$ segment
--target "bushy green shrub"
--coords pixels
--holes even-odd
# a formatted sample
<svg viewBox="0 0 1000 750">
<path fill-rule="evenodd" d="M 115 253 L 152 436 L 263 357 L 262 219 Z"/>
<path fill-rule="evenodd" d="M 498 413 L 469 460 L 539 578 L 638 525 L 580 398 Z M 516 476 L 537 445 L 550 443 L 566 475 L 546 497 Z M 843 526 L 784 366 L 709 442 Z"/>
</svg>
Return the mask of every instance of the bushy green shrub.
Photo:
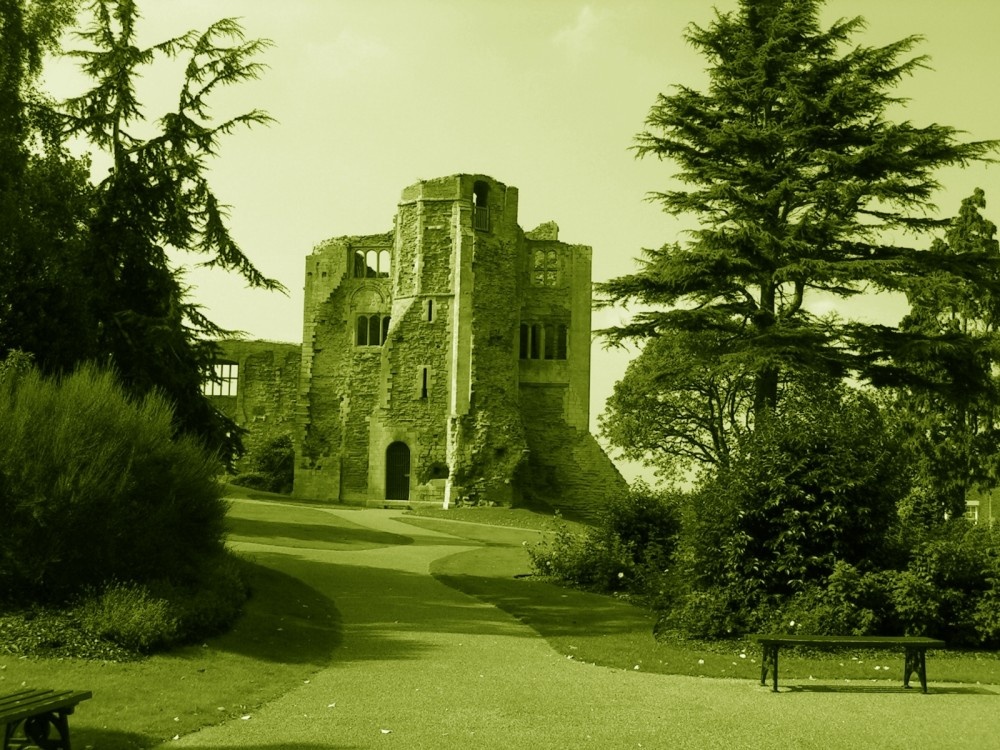
<svg viewBox="0 0 1000 750">
<path fill-rule="evenodd" d="M 813 583 L 771 609 L 761 607 L 754 613 L 750 628 L 759 632 L 792 633 L 816 635 L 859 635 L 890 634 L 900 631 L 891 598 L 894 575 L 891 571 L 868 571 L 863 573 L 854 566 L 838 561 L 826 582 Z"/>
<path fill-rule="evenodd" d="M 1000 610 L 995 609 L 1000 596 L 1000 534 L 990 526 L 974 524 L 958 517 L 927 531 L 913 548 L 906 568 L 895 574 L 891 596 L 898 617 L 907 634 L 941 637 L 956 645 L 971 645 L 1000 644 Z"/>
<path fill-rule="evenodd" d="M 657 594 L 660 580 L 670 564 L 679 530 L 679 514 L 674 494 L 654 490 L 643 483 L 638 483 L 623 497 L 614 499 L 604 508 L 595 525 L 584 533 L 574 533 L 564 524 L 558 527 L 551 541 L 544 541 L 528 550 L 535 572 L 587 589 L 606 592 L 627 591 L 648 596 Z"/>
<path fill-rule="evenodd" d="M 99 592 L 94 592 L 83 600 L 74 610 L 83 630 L 95 636 L 115 643 L 127 649 L 142 653 L 147 653 L 172 644 L 178 640 L 179 624 L 171 609 L 170 602 L 152 595 L 145 585 L 134 583 L 113 583 Z"/>
<path fill-rule="evenodd" d="M 896 503 L 907 490 L 895 462 L 899 443 L 882 420 L 878 408 L 862 394 L 846 390 L 826 393 L 791 393 L 785 397 L 782 413 L 760 420 L 752 437 L 742 445 L 730 464 L 691 495 L 684 521 L 683 545 L 694 587 L 735 586 L 748 612 L 759 606 L 770 606 L 813 585 L 823 585 L 839 560 L 862 569 L 886 554 L 896 515 Z"/>
<path fill-rule="evenodd" d="M 136 402 L 125 395 L 112 374 L 90 365 L 60 379 L 46 378 L 31 370 L 0 379 L 0 561 L 0 592 L 20 601 L 61 601 L 88 588 L 99 588 L 109 580 L 140 583 L 167 578 L 180 584 L 195 578 L 201 560 L 218 556 L 223 550 L 226 507 L 218 480 L 220 462 L 192 438 L 174 435 L 171 405 L 155 394 Z"/>
<path fill-rule="evenodd" d="M 294 476 L 294 447 L 290 435 L 285 434 L 266 439 L 258 444 L 249 444 L 247 453 L 238 463 L 239 471 L 232 481 L 240 486 L 272 492 L 288 494 L 292 491 Z"/>
<path fill-rule="evenodd" d="M 613 538 L 602 538 L 590 531 L 583 533 L 574 533 L 564 524 L 558 524 L 550 541 L 546 540 L 528 548 L 529 556 L 533 569 L 537 574 L 551 577 L 574 586 L 601 592 L 610 592 L 626 590 L 632 580 L 633 562 L 625 546 Z"/>
</svg>

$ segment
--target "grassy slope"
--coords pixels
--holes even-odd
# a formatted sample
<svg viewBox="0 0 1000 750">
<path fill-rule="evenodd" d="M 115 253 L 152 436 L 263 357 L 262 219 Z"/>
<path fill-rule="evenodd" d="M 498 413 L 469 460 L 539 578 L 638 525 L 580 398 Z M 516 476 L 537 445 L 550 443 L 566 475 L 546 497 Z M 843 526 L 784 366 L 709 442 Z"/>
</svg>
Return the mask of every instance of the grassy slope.
<svg viewBox="0 0 1000 750">
<path fill-rule="evenodd" d="M 74 745 L 112 750 L 145 747 L 234 716 L 240 716 L 286 692 L 326 665 L 341 638 L 341 620 L 334 603 L 297 579 L 260 565 L 247 565 L 253 595 L 235 629 L 219 638 L 140 661 L 127 663 L 0 656 L 0 692 L 9 692 L 23 684 L 38 687 L 90 690 L 101 699 L 86 702 L 72 719 Z M 289 505 L 275 512 L 277 506 L 237 501 L 230 510 L 231 540 L 323 549 L 365 549 L 410 542 L 407 538 L 373 531 L 313 509 Z"/>
<path fill-rule="evenodd" d="M 255 593 L 242 620 L 231 633 L 207 642 L 133 664 L 0 657 L 0 693 L 22 685 L 91 689 L 101 699 L 87 702 L 72 720 L 75 745 L 110 750 L 143 747 L 234 716 L 242 716 L 309 680 L 330 663 L 343 632 L 336 604 L 299 580 L 256 564 L 250 571 Z M 739 643 L 704 648 L 688 643 L 661 644 L 653 640 L 651 616 L 621 600 L 558 587 L 543 581 L 515 577 L 529 572 L 522 540 L 537 535 L 512 526 L 507 528 L 439 519 L 408 517 L 410 525 L 453 534 L 483 546 L 435 561 L 431 572 L 442 582 L 502 609 L 533 628 L 566 658 L 629 670 L 714 677 L 760 678 L 756 652 Z M 316 510 L 289 504 L 278 505 L 236 501 L 231 512 L 234 537 L 258 544 L 280 544 L 329 550 L 412 547 L 409 537 L 371 530 Z M 884 685 L 898 684 L 903 658 L 898 654 L 874 655 L 843 652 L 820 658 L 792 653 L 781 658 L 784 678 L 878 680 Z M 928 667 L 932 683 L 949 681 L 1000 685 L 1000 662 L 994 654 L 964 654 L 949 651 L 930 655 Z M 488 519 L 490 515 L 469 513 L 463 519 Z"/>
<path fill-rule="evenodd" d="M 625 669 L 636 669 L 669 674 L 760 679 L 759 647 L 745 640 L 707 644 L 686 641 L 658 642 L 652 636 L 653 619 L 647 612 L 617 598 L 564 588 L 541 580 L 515 578 L 528 572 L 526 556 L 513 536 L 508 542 L 519 546 L 500 550 L 493 546 L 449 556 L 432 565 L 432 573 L 447 584 L 494 605 L 530 625 L 558 651 L 576 660 Z M 903 657 L 900 652 L 835 650 L 827 653 L 788 650 L 781 655 L 781 676 L 794 679 L 873 681 L 902 681 Z M 1000 656 L 995 652 L 930 651 L 927 668 L 931 681 L 1000 684 Z M 408 522 L 492 545 L 504 544 L 504 536 L 487 528 L 436 519 L 410 518 Z M 489 524 L 490 516 L 484 513 L 483 520 Z"/>
</svg>

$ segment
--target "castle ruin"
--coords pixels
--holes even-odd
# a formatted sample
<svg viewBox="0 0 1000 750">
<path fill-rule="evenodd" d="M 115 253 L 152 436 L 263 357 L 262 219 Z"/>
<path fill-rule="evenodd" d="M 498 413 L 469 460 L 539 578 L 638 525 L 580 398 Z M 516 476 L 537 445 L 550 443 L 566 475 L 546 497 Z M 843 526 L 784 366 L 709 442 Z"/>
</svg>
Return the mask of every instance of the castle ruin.
<svg viewBox="0 0 1000 750">
<path fill-rule="evenodd" d="M 489 177 L 465 174 L 417 182 L 403 191 L 392 230 L 382 234 L 335 238 L 322 243 L 306 258 L 304 320 L 293 435 L 296 452 L 294 496 L 345 502 L 432 502 L 446 507 L 460 501 L 503 504 L 537 501 L 588 515 L 626 483 L 589 432 L 591 321 L 591 247 L 560 242 L 554 222 L 525 233 L 517 224 L 518 191 Z"/>
</svg>

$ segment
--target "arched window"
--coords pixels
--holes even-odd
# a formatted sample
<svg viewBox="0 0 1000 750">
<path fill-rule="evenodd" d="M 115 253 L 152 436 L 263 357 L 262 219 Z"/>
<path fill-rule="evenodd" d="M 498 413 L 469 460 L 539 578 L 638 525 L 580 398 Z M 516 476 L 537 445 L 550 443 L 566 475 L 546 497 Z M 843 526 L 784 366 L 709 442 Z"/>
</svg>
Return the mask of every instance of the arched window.
<svg viewBox="0 0 1000 750">
<path fill-rule="evenodd" d="M 380 250 L 378 257 L 378 276 L 382 278 L 388 278 L 390 270 L 391 256 L 389 250 Z"/>
<path fill-rule="evenodd" d="M 489 193 L 489 185 L 482 181 L 478 181 L 474 184 L 473 191 L 473 195 L 474 229 L 481 231 L 490 231 L 490 223 L 488 199 Z"/>
<path fill-rule="evenodd" d="M 378 314 L 359 314 L 356 320 L 356 346 L 381 346 L 387 339 L 390 323 L 390 316 Z"/>
</svg>

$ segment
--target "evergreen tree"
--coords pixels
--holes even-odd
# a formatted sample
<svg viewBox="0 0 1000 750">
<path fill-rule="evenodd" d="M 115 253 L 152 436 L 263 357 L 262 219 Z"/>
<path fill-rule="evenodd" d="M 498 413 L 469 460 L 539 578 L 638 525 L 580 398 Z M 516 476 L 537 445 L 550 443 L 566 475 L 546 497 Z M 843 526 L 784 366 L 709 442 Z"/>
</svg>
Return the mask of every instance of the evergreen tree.
<svg viewBox="0 0 1000 750">
<path fill-rule="evenodd" d="M 86 306 L 86 289 L 80 263 L 90 197 L 88 162 L 73 158 L 61 147 L 58 121 L 51 116 L 51 104 L 37 86 L 45 53 L 55 49 L 59 34 L 73 20 L 74 0 L 48 0 L 44 2 L 0 0 L 0 357 L 17 348 L 32 353 L 38 365 L 48 371 L 64 369 L 90 353 Z"/>
<path fill-rule="evenodd" d="M 939 521 L 946 515 L 958 516 L 964 512 L 966 496 L 974 486 L 997 481 L 1000 455 L 1000 428 L 997 423 L 1000 406 L 1000 385 L 995 374 L 1000 355 L 1000 247 L 996 237 L 997 227 L 980 213 L 986 206 L 984 191 L 976 189 L 973 195 L 963 200 L 958 215 L 952 220 L 943 238 L 935 239 L 931 251 L 944 257 L 959 256 L 982 258 L 980 277 L 975 283 L 954 274 L 939 271 L 912 279 L 906 289 L 911 310 L 901 323 L 901 330 L 919 335 L 960 337 L 967 344 L 960 359 L 941 358 L 934 349 L 908 362 L 927 386 L 912 385 L 903 391 L 896 405 L 901 419 L 908 426 L 923 503 L 915 503 L 914 511 L 926 521 Z M 984 387 L 971 391 L 964 386 L 970 378 L 982 382 Z"/>
<path fill-rule="evenodd" d="M 180 430 L 198 435 L 228 456 L 238 449 L 233 423 L 212 407 L 200 390 L 218 350 L 212 339 L 224 334 L 191 300 L 167 251 L 190 251 L 208 256 L 202 265 L 236 271 L 253 287 L 283 289 L 260 273 L 242 251 L 227 228 L 227 209 L 214 194 L 207 180 L 207 159 L 216 155 L 220 138 L 240 127 L 267 124 L 272 118 L 257 109 L 216 123 L 209 115 L 208 100 L 214 90 L 258 77 L 262 66 L 253 60 L 269 43 L 264 40 L 246 41 L 239 23 L 231 19 L 219 20 L 202 33 L 192 31 L 144 49 L 136 46 L 135 25 L 139 15 L 134 0 L 95 0 L 91 3 L 92 25 L 79 35 L 91 48 L 72 52 L 95 84 L 88 92 L 68 102 L 69 133 L 82 135 L 111 157 L 111 170 L 97 186 L 85 266 L 93 291 L 93 316 L 97 322 L 96 351 L 114 367 L 126 385 L 138 394 L 157 389 L 173 401 Z M 148 123 L 134 86 L 142 68 L 162 56 L 188 58 L 176 110 L 158 119 L 158 132 L 150 138 L 138 133 Z"/>
<path fill-rule="evenodd" d="M 896 361 L 929 346 L 962 352 L 961 339 L 820 318 L 808 310 L 810 297 L 819 291 L 846 298 L 870 290 L 903 290 L 911 279 L 935 267 L 975 278 L 977 269 L 959 254 L 948 258 L 895 244 L 890 238 L 934 229 L 943 223 L 929 216 L 938 168 L 989 159 L 996 141 L 961 142 L 955 128 L 936 124 L 922 126 L 890 120 L 892 108 L 904 101 L 892 93 L 899 81 L 925 66 L 925 58 L 908 56 L 919 40 L 914 35 L 881 47 L 849 46 L 864 24 L 861 18 L 841 20 L 824 30 L 818 21 L 822 0 L 741 0 L 737 12 L 719 13 L 707 27 L 690 26 L 685 38 L 708 59 L 709 87 L 703 92 L 684 85 L 658 98 L 634 147 L 639 157 L 654 156 L 676 163 L 680 186 L 651 195 L 671 215 L 693 214 L 699 222 L 688 243 L 645 251 L 640 271 L 600 285 L 606 303 L 641 303 L 644 307 L 629 324 L 602 332 L 612 341 L 646 339 L 679 331 L 711 331 L 725 343 L 725 362 L 754 376 L 754 415 L 775 407 L 783 374 L 810 373 L 841 379 L 851 373 L 881 385 L 909 374 Z"/>
</svg>

